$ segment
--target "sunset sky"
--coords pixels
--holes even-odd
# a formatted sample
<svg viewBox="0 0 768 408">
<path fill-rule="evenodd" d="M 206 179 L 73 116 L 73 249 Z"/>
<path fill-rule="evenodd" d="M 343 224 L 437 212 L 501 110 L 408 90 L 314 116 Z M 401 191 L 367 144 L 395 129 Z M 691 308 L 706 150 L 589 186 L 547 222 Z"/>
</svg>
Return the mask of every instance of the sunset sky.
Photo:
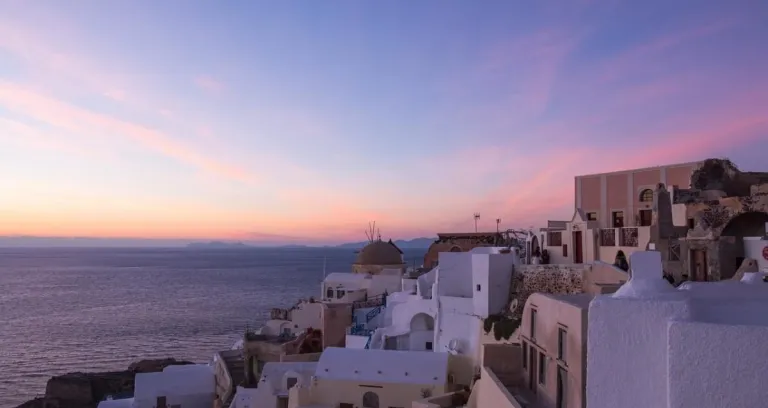
<svg viewBox="0 0 768 408">
<path fill-rule="evenodd" d="M 376 220 L 384 237 L 409 238 L 445 231 L 473 231 L 473 212 L 481 212 L 480 229 L 494 230 L 497 217 L 504 227 L 540 226 L 548 219 L 570 218 L 573 210 L 573 176 L 714 157 L 729 157 L 745 170 L 768 170 L 768 3 L 760 0 L 620 1 L 616 0 L 504 1 L 228 1 L 151 0 L 111 1 L 10 0 L 0 3 L 0 235 L 220 239 L 267 243 L 326 243 L 363 240 L 367 222 Z"/>
</svg>

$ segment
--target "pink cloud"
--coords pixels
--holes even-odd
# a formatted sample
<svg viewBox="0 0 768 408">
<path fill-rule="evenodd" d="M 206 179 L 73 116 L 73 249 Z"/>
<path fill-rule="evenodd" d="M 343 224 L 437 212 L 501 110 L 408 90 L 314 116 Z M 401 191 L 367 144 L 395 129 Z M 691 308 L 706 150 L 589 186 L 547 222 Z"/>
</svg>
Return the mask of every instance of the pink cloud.
<svg viewBox="0 0 768 408">
<path fill-rule="evenodd" d="M 217 160 L 193 149 L 159 131 L 109 116 L 100 114 L 69 104 L 48 97 L 7 82 L 0 82 L 0 103 L 9 109 L 55 126 L 74 131 L 84 132 L 88 134 L 98 133 L 98 137 L 112 137 L 112 135 L 121 135 L 130 139 L 151 150 L 206 171 L 231 179 L 247 182 L 255 182 L 258 178 L 246 170 Z"/>
</svg>

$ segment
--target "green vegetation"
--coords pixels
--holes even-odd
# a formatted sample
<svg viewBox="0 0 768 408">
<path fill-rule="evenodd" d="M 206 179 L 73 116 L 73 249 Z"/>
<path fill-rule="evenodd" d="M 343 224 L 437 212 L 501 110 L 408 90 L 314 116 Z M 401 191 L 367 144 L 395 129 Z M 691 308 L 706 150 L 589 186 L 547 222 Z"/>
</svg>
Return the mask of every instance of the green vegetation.
<svg viewBox="0 0 768 408">
<path fill-rule="evenodd" d="M 484 330 L 486 334 L 491 332 L 493 330 L 494 337 L 497 341 L 502 339 L 508 340 L 521 323 L 521 318 L 514 316 L 509 316 L 497 314 L 498 315 L 492 315 L 484 320 Z"/>
</svg>

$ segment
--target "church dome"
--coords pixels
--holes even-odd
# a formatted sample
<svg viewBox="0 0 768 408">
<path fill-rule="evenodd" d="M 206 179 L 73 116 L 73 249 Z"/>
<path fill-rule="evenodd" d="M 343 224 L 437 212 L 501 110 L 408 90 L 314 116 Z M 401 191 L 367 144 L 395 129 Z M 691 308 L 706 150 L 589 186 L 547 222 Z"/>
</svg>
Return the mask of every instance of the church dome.
<svg viewBox="0 0 768 408">
<path fill-rule="evenodd" d="M 368 244 L 359 252 L 356 263 L 360 265 L 398 265 L 403 264 L 402 252 L 399 249 L 391 240 L 388 242 L 378 240 Z"/>
</svg>

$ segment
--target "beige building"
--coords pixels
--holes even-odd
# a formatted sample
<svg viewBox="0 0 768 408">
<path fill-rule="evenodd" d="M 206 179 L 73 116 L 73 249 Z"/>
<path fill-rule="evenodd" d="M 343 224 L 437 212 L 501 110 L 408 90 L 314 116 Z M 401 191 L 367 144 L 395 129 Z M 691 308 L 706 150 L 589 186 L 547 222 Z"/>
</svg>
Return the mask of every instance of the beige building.
<svg viewBox="0 0 768 408">
<path fill-rule="evenodd" d="M 477 408 L 491 407 L 498 408 L 585 408 L 587 324 L 587 311 L 593 294 L 552 294 L 534 293 L 529 297 L 524 309 L 519 344 L 507 344 L 485 345 L 483 364 L 474 399 Z"/>
<path fill-rule="evenodd" d="M 646 250 L 651 238 L 651 226 L 654 222 L 654 193 L 659 185 L 670 186 L 670 190 L 690 188 L 692 175 L 704 165 L 705 161 L 699 161 L 654 167 L 580 176 L 575 177 L 575 211 L 570 220 L 550 221 L 546 228 L 542 228 L 540 237 L 543 247 L 549 254 L 550 263 L 589 263 L 597 260 L 612 263 L 628 258 L 633 252 Z"/>
<path fill-rule="evenodd" d="M 386 269 L 395 269 L 404 272 L 406 267 L 403 256 L 403 252 L 390 240 L 386 242 L 380 239 L 373 240 L 367 245 L 359 251 L 356 261 L 352 266 L 353 273 L 362 273 L 377 274 Z"/>
<path fill-rule="evenodd" d="M 312 378 L 310 384 L 298 384 L 289 390 L 289 408 L 400 408 L 411 407 L 414 401 L 449 393 L 454 390 L 451 360 L 452 356 L 447 353 L 387 350 L 374 350 L 339 348 L 328 348 L 323 353 L 318 362 L 315 374 Z"/>
</svg>

